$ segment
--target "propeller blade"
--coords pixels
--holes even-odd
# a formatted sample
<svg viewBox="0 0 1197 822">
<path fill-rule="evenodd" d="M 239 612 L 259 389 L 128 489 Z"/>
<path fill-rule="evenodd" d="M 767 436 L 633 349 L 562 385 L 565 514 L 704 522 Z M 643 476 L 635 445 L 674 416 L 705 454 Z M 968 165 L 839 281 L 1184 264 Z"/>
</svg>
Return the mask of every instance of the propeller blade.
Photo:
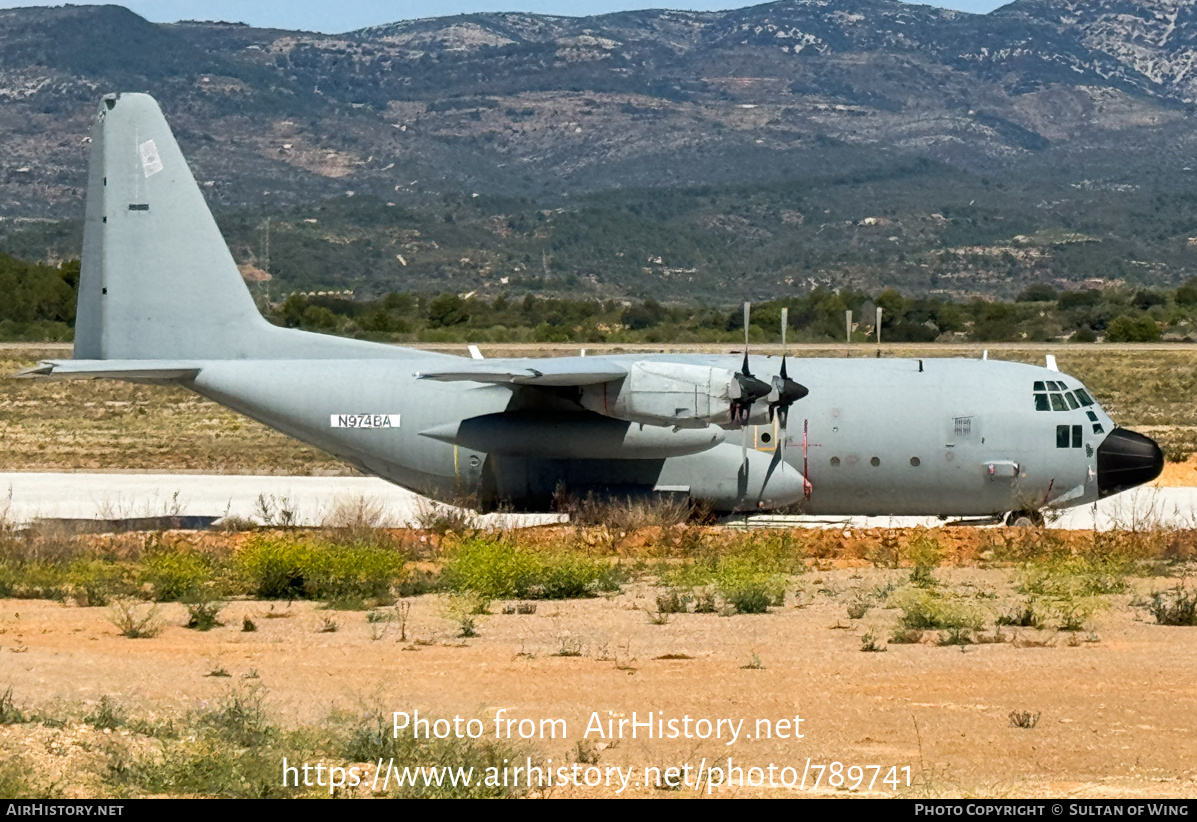
<svg viewBox="0 0 1197 822">
<path fill-rule="evenodd" d="M 784 306 L 781 310 L 781 338 L 783 353 L 779 374 L 781 384 L 778 388 L 779 400 L 785 396 L 785 387 L 789 380 L 787 372 L 787 353 L 786 339 L 788 327 L 788 308 Z M 787 429 L 789 405 L 780 403 L 776 407 L 776 413 L 778 424 L 778 434 L 780 438 L 779 449 L 779 455 L 782 463 L 785 464 L 785 454 L 788 436 Z"/>
<path fill-rule="evenodd" d="M 804 497 L 809 501 L 813 489 L 809 479 L 808 444 L 809 446 L 809 419 L 804 419 L 803 423 L 802 444 L 802 454 L 803 460 L 802 467 L 803 485 Z"/>
<path fill-rule="evenodd" d="M 749 369 L 749 336 L 750 314 L 750 302 L 745 301 L 743 309 L 743 319 L 745 340 L 744 353 L 742 372 L 745 376 L 751 377 L 752 375 Z"/>
<path fill-rule="evenodd" d="M 745 339 L 744 356 L 741 371 L 735 374 L 735 381 L 729 392 L 733 399 L 730 410 L 732 422 L 746 427 L 751 416 L 753 404 L 758 400 L 770 396 L 773 386 L 753 376 L 750 370 L 749 359 L 749 336 L 751 303 L 746 301 L 744 305 L 744 327 Z"/>
<path fill-rule="evenodd" d="M 781 313 L 781 338 L 783 354 L 780 371 L 780 376 L 783 381 L 788 379 L 786 364 L 787 357 L 786 336 L 788 325 L 788 308 L 782 308 Z"/>
<path fill-rule="evenodd" d="M 785 463 L 787 432 L 788 409 L 784 408 L 777 408 L 777 415 L 778 425 L 777 436 L 779 437 L 778 452 L 781 462 Z"/>
<path fill-rule="evenodd" d="M 783 353 L 779 374 L 773 378 L 769 396 L 770 418 L 777 415 L 781 428 L 785 429 L 789 406 L 793 403 L 807 395 L 808 389 L 788 377 L 787 362 L 786 336 L 788 325 L 788 309 L 784 307 L 781 311 L 781 330 Z"/>
</svg>

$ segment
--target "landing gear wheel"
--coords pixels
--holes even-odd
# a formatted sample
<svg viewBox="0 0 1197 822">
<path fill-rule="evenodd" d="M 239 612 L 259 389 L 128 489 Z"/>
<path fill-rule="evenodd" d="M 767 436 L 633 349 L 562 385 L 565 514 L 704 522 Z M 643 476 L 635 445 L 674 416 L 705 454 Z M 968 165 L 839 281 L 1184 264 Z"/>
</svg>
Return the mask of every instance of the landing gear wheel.
<svg viewBox="0 0 1197 822">
<path fill-rule="evenodd" d="M 1006 526 L 1023 528 L 1040 527 L 1044 524 L 1044 518 L 1042 513 L 1037 510 L 1019 510 L 1010 512 L 1006 518 Z"/>
</svg>

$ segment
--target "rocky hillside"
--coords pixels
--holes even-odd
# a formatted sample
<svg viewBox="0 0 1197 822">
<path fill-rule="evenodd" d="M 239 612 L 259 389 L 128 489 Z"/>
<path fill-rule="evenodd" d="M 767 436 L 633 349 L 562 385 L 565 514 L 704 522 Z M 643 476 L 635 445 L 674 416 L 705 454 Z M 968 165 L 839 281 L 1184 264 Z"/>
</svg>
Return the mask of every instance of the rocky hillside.
<svg viewBox="0 0 1197 822">
<path fill-rule="evenodd" d="M 28 218 L 72 219 L 81 214 L 87 125 L 99 94 L 114 89 L 150 91 L 159 98 L 214 206 L 241 221 L 247 262 L 264 215 L 299 224 L 303 207 L 331 198 L 368 197 L 430 217 L 494 223 L 492 271 L 521 275 L 502 255 L 523 220 L 631 200 L 649 202 L 668 190 L 674 213 L 661 216 L 662 232 L 727 237 L 754 269 L 752 290 L 808 282 L 897 283 L 935 291 L 945 258 L 1010 255 L 1000 266 L 948 266 L 954 293 L 985 293 L 1018 279 L 1085 279 L 1081 268 L 1027 263 L 1029 237 L 1079 237 L 1125 263 L 1109 276 L 1175 282 L 1192 273 L 1188 238 L 1197 233 L 1191 180 L 1197 27 L 1193 0 L 1018 0 L 987 15 L 972 15 L 885 0 L 785 0 L 738 10 L 708 13 L 642 11 L 575 19 L 525 14 L 480 14 L 402 22 L 335 36 L 208 23 L 155 25 L 118 6 L 0 10 L 0 212 L 9 228 Z M 661 252 L 636 240 L 625 250 L 638 261 L 626 277 L 665 267 L 690 272 L 714 293 L 732 265 L 716 248 L 688 255 L 686 264 L 651 263 Z M 540 261 L 543 276 L 557 268 L 602 286 L 603 273 L 560 263 L 570 242 L 542 224 L 519 254 Z M 488 284 L 456 263 L 462 246 L 426 277 L 458 276 L 462 286 Z M 377 291 L 389 275 L 375 267 L 346 277 Z M 764 185 L 768 206 L 748 203 Z"/>
</svg>

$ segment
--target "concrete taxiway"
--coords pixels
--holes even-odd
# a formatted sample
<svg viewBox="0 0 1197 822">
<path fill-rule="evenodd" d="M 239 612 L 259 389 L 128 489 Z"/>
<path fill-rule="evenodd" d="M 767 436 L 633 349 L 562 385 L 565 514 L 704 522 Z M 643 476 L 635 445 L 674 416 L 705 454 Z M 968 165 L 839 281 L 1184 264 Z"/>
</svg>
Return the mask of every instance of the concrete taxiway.
<svg viewBox="0 0 1197 822">
<path fill-rule="evenodd" d="M 380 524 L 397 527 L 418 522 L 426 514 L 444 506 L 377 478 L 123 473 L 52 473 L 0 472 L 0 515 L 7 509 L 7 519 L 21 525 L 36 519 L 99 519 L 112 520 L 169 516 L 236 517 L 274 524 L 313 526 L 324 524 L 342 508 L 362 500 L 380 512 Z M 522 526 L 564 521 L 563 515 L 505 515 L 482 516 L 480 525 Z"/>
<path fill-rule="evenodd" d="M 307 526 L 323 525 L 339 509 L 363 499 L 381 512 L 381 524 L 396 526 L 416 523 L 439 504 L 377 478 L 121 473 L 0 473 L 0 516 L 19 525 L 38 518 L 117 519 L 171 516 L 234 517 Z M 1160 488 L 1144 487 L 1103 500 L 1098 504 L 1067 510 L 1049 517 L 1051 527 L 1074 529 L 1150 528 L 1154 527 L 1197 528 L 1197 488 Z M 833 517 L 753 517 L 754 524 L 839 527 L 930 527 L 943 523 L 931 517 Z M 546 524 L 564 521 L 562 514 L 494 514 L 481 518 L 480 525 L 511 526 Z"/>
</svg>

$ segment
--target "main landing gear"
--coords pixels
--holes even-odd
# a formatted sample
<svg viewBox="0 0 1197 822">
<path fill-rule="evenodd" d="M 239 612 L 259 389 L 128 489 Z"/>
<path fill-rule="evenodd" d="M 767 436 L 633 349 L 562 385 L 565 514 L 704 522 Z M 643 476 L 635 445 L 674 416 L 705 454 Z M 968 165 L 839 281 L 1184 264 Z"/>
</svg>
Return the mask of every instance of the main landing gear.
<svg viewBox="0 0 1197 822">
<path fill-rule="evenodd" d="M 1017 510 L 1009 513 L 1006 518 L 1006 525 L 1012 527 L 1026 528 L 1043 526 L 1045 521 L 1042 512 L 1038 510 Z"/>
</svg>

